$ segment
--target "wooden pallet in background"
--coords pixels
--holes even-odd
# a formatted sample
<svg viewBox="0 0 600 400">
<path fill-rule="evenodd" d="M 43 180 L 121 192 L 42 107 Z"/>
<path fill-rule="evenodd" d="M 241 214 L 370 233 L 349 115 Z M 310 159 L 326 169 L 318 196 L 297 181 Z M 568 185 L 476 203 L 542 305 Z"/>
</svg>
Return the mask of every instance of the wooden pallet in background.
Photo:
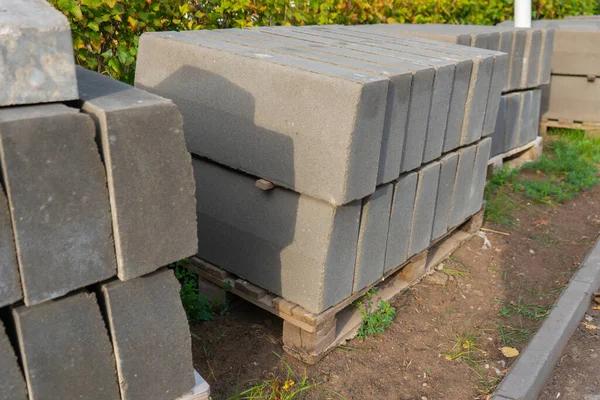
<svg viewBox="0 0 600 400">
<path fill-rule="evenodd" d="M 539 135 L 536 139 L 524 145 L 511 150 L 505 153 L 497 155 L 491 158 L 488 163 L 488 178 L 495 172 L 502 169 L 503 167 L 507 165 L 514 168 L 522 165 L 530 161 L 538 160 L 541 156 L 543 149 L 543 137 Z"/>
<path fill-rule="evenodd" d="M 359 309 L 352 304 L 375 286 L 378 292 L 370 298 L 377 305 L 380 300 L 389 301 L 417 282 L 424 276 L 433 271 L 437 265 L 448 257 L 479 230 L 483 223 L 484 207 L 479 212 L 439 239 L 429 248 L 412 257 L 406 262 L 388 273 L 381 281 L 367 287 L 334 306 L 318 314 L 308 312 L 304 308 L 254 285 L 200 258 L 194 257 L 185 267 L 197 274 L 200 279 L 226 289 L 230 292 L 262 308 L 283 319 L 283 350 L 308 364 L 314 364 L 339 345 L 356 336 L 362 322 L 362 316 Z"/>
<path fill-rule="evenodd" d="M 588 137 L 600 138 L 600 122 L 587 122 L 567 120 L 561 119 L 562 120 L 542 118 L 540 125 L 539 132 L 540 136 L 546 136 L 548 128 L 559 128 L 568 129 L 585 130 L 585 136 Z"/>
</svg>

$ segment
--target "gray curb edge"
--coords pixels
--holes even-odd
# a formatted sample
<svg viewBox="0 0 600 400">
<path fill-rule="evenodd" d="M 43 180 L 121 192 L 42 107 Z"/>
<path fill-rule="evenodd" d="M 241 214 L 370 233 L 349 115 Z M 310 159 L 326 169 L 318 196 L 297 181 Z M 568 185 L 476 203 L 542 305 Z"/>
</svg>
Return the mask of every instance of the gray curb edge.
<svg viewBox="0 0 600 400">
<path fill-rule="evenodd" d="M 586 258 L 580 268 L 571 279 L 540 328 L 530 341 L 496 390 L 491 400 L 535 400 L 553 369 L 564 348 L 573 334 L 586 311 L 593 293 L 597 291 L 600 284 L 600 238 Z"/>
</svg>

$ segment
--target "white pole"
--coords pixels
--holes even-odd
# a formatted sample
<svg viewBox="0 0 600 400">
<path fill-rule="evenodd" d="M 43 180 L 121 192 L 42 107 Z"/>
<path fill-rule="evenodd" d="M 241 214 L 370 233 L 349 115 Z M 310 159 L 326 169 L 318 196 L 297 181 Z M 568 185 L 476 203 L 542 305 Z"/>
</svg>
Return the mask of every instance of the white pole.
<svg viewBox="0 0 600 400">
<path fill-rule="evenodd" d="M 514 7 L 514 17 L 515 27 L 520 28 L 531 28 L 531 0 L 515 0 Z"/>
</svg>

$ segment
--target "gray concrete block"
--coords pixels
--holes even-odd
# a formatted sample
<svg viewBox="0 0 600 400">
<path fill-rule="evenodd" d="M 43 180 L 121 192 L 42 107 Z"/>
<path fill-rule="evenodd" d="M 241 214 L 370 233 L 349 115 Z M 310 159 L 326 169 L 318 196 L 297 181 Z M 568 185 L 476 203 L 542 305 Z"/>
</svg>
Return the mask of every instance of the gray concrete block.
<svg viewBox="0 0 600 400">
<path fill-rule="evenodd" d="M 550 79 L 554 46 L 555 33 L 555 29 L 550 28 L 548 29 L 542 29 L 542 45 L 538 79 L 537 86 L 546 85 L 550 83 Z"/>
<path fill-rule="evenodd" d="M 504 151 L 508 151 L 519 146 L 521 127 L 523 104 L 524 106 L 523 95 L 518 92 L 505 95 L 506 99 L 506 130 L 504 144 Z"/>
<path fill-rule="evenodd" d="M 353 288 L 353 292 L 357 292 L 369 285 L 383 278 L 386 248 L 390 218 L 391 207 L 394 188 L 392 184 L 388 184 L 378 188 L 376 192 L 363 201 L 358 239 L 356 261 Z"/>
<path fill-rule="evenodd" d="M 450 153 L 439 160 L 440 164 L 440 171 L 435 208 L 432 233 L 432 241 L 440 237 L 448 231 L 448 222 L 449 212 L 451 205 L 456 177 L 456 173 L 458 162 L 458 153 Z"/>
<path fill-rule="evenodd" d="M 266 51 L 257 52 L 254 48 L 211 39 L 200 31 L 181 33 L 148 33 L 141 37 L 135 85 L 173 100 L 182 113 L 188 151 L 272 181 L 276 184 L 340 205 L 373 193 L 376 183 L 388 88 L 388 79 L 324 63 Z"/>
<path fill-rule="evenodd" d="M 524 70 L 523 63 L 524 65 L 525 50 L 527 38 L 527 32 L 524 30 L 514 30 L 513 47 L 513 52 L 511 56 L 511 65 L 509 75 L 509 79 L 510 83 L 509 86 L 511 90 L 520 88 Z"/>
<path fill-rule="evenodd" d="M 498 155 L 505 152 L 504 144 L 505 144 L 506 125 L 507 105 L 507 99 L 504 94 L 501 98 L 495 129 L 492 135 L 492 140 L 491 157 Z"/>
<path fill-rule="evenodd" d="M 456 227 L 467 218 L 467 212 L 470 195 L 470 191 L 477 148 L 476 144 L 458 150 L 458 154 L 459 158 L 458 162 L 456 179 L 449 216 L 448 229 Z"/>
<path fill-rule="evenodd" d="M 432 97 L 432 107 L 430 111 L 427 134 L 422 162 L 427 163 L 441 156 L 448 125 L 448 119 L 457 115 L 462 117 L 465 113 L 465 108 L 473 65 L 473 58 L 455 52 L 445 50 L 450 47 L 457 47 L 446 44 L 441 46 L 433 42 L 427 43 L 423 40 L 417 42 L 414 38 L 379 34 L 366 31 L 351 30 L 343 26 L 320 26 L 310 28 L 321 32 L 325 31 L 336 33 L 339 38 L 344 37 L 348 40 L 354 41 L 360 38 L 360 43 L 376 46 L 385 49 L 395 50 L 411 54 L 432 58 L 443 61 L 449 61 L 455 64 L 455 70 L 449 98 L 450 103 L 446 108 L 446 102 L 440 102 L 436 106 L 436 98 L 445 99 L 448 95 L 441 92 L 438 98 L 435 92 L 436 87 L 434 83 L 434 97 Z"/>
<path fill-rule="evenodd" d="M 9 202 L 25 304 L 31 305 L 64 295 L 68 292 L 111 277 L 116 273 L 115 253 L 112 238 L 111 215 L 104 168 L 94 139 L 95 129 L 92 119 L 76 110 L 59 104 L 0 109 L 0 158 L 6 191 Z"/>
<path fill-rule="evenodd" d="M 386 273 L 399 266 L 408 259 L 408 252 L 416 191 L 418 177 L 417 173 L 411 172 L 400 177 L 394 184 L 394 188 L 387 242 L 384 273 Z"/>
<path fill-rule="evenodd" d="M 465 113 L 465 108 L 471 80 L 478 82 L 476 76 L 472 76 L 473 63 L 479 63 L 480 58 L 476 58 L 472 55 L 465 55 L 460 46 L 438 43 L 430 40 L 416 39 L 412 37 L 387 34 L 380 32 L 373 33 L 365 29 L 361 30 L 353 29 L 356 27 L 334 26 L 325 28 L 347 35 L 370 39 L 384 48 L 386 43 L 417 49 L 408 51 L 418 51 L 423 54 L 444 60 L 448 60 L 456 63 L 455 72 L 449 109 L 447 114 L 440 112 L 430 112 L 428 135 L 425 144 L 423 158 L 424 163 L 431 161 L 441 156 L 445 141 L 449 137 L 459 138 Z M 487 87 L 483 87 L 479 90 L 488 91 Z M 457 143 L 448 139 L 448 143 Z M 477 72 L 477 66 L 474 71 Z M 448 151 L 452 149 L 444 149 Z"/>
<path fill-rule="evenodd" d="M 600 116 L 597 111 L 600 109 L 600 79 L 590 83 L 586 77 L 576 76 L 552 75 L 548 99 L 548 110 L 543 117 L 551 119 L 586 122 L 600 122 Z"/>
<path fill-rule="evenodd" d="M 415 200 L 414 210 L 412 222 L 408 255 L 411 256 L 425 249 L 429 246 L 431 239 L 439 179 L 440 177 L 440 162 L 434 162 L 425 166 L 418 171 L 418 179 Z"/>
<path fill-rule="evenodd" d="M 416 71 L 412 69 L 408 69 L 401 64 L 397 66 L 394 59 L 341 48 L 313 43 L 303 40 L 250 29 L 225 29 L 204 32 L 213 39 L 230 41 L 236 43 L 269 50 L 274 52 L 293 55 L 299 57 L 329 63 L 358 71 L 381 75 L 389 77 L 388 92 L 377 180 L 377 184 L 386 183 L 398 178 L 399 174 L 403 146 L 405 136 L 413 75 Z"/>
<path fill-rule="evenodd" d="M 518 138 L 517 143 L 518 146 L 522 146 L 529 141 L 534 131 L 533 124 L 534 113 L 533 112 L 533 98 L 531 89 L 523 92 L 518 92 L 521 97 L 522 107 L 519 124 L 519 129 L 517 137 Z"/>
<path fill-rule="evenodd" d="M 494 56 L 494 63 L 493 72 L 491 80 L 488 98 L 486 103 L 485 116 L 483 127 L 482 136 L 487 136 L 492 134 L 494 130 L 497 117 L 501 94 L 507 81 L 510 60 L 508 55 L 504 54 Z"/>
<path fill-rule="evenodd" d="M 22 299 L 22 292 L 13 233 L 7 199 L 1 184 L 0 185 L 0 308 L 13 303 Z"/>
<path fill-rule="evenodd" d="M 510 89 L 510 71 L 512 67 L 512 59 L 514 52 L 513 48 L 514 44 L 514 39 L 515 31 L 510 30 L 500 31 L 500 41 L 498 51 L 508 54 L 508 65 L 506 77 L 506 80 L 503 87 L 503 92 Z"/>
<path fill-rule="evenodd" d="M 327 30 L 329 28 L 312 27 L 306 28 L 284 27 L 277 30 L 287 30 L 301 33 L 318 38 L 322 38 L 337 41 L 340 45 L 381 55 L 391 55 L 390 50 L 394 51 L 393 55 L 407 61 L 434 67 L 436 71 L 432 92 L 430 110 L 425 134 L 413 134 L 412 121 L 409 116 L 409 126 L 405 137 L 404 150 L 401 166 L 401 172 L 411 170 L 420 166 L 423 161 L 423 155 L 428 138 L 442 135 L 445 130 L 445 125 L 439 125 L 443 121 L 434 122 L 434 111 L 442 114 L 444 121 L 447 116 L 451 98 L 454 75 L 456 64 L 448 61 L 436 58 L 437 54 L 412 47 L 393 44 L 376 42 L 371 39 L 348 35 L 343 32 L 338 33 Z"/>
<path fill-rule="evenodd" d="M 542 52 L 542 31 L 538 29 L 526 29 L 526 38 L 523 61 L 523 71 L 521 77 L 520 89 L 537 87 L 539 80 L 540 64 L 540 60 Z"/>
<path fill-rule="evenodd" d="M 125 282 L 121 281 L 113 281 L 102 286 L 102 296 L 114 349 L 121 395 L 121 400 L 171 400 L 191 390 L 195 384 L 189 328 L 187 318 L 179 295 L 180 285 L 171 270 L 162 270 L 155 273 Z"/>
<path fill-rule="evenodd" d="M 91 115 L 97 123 L 97 131 L 106 170 L 112 217 L 112 223 L 119 279 L 126 280 L 149 273 L 163 266 L 195 254 L 197 250 L 197 240 L 194 181 L 190 154 L 186 151 L 181 116 L 172 102 L 88 70 L 78 67 L 77 72 L 83 111 Z"/>
<path fill-rule="evenodd" d="M 488 161 L 489 161 L 492 142 L 492 138 L 486 138 L 477 143 L 477 151 L 474 163 L 474 167 L 470 189 L 470 193 L 467 210 L 467 217 L 476 214 L 481 209 L 483 201 L 483 196 L 486 182 Z"/>
<path fill-rule="evenodd" d="M 94 293 L 80 293 L 75 295 L 31 307 L 22 306 L 13 309 L 13 313 L 22 362 L 27 382 L 30 400 L 65 399 L 116 400 L 120 399 L 112 346 Z M 152 313 L 148 313 L 144 318 L 152 318 Z"/>
<path fill-rule="evenodd" d="M 8 400 L 27 400 L 28 398 L 26 384 L 14 350 L 6 333 L 2 322 L 0 319 L 0 360 L 3 360 L 0 363 L 0 393 L 2 394 L 2 398 Z"/>
<path fill-rule="evenodd" d="M 43 0 L 0 0 L 0 24 L 3 28 L 0 34 L 0 52 L 4 55 L 0 59 L 0 106 L 42 103 L 77 99 L 77 85 L 70 25 L 66 17 Z"/>
<path fill-rule="evenodd" d="M 577 281 L 587 283 L 591 285 L 592 290 L 596 290 L 600 285 L 600 244 L 597 242 L 594 248 L 589 252 L 577 273 L 572 277 L 573 281 Z"/>
<path fill-rule="evenodd" d="M 318 313 L 350 296 L 352 291 L 361 205 L 358 201 L 341 207 L 281 188 L 264 191 L 254 187 L 256 179 L 202 159 L 193 159 L 196 184 L 199 248 L 199 256 L 273 293 L 302 306 L 309 311 Z"/>
</svg>

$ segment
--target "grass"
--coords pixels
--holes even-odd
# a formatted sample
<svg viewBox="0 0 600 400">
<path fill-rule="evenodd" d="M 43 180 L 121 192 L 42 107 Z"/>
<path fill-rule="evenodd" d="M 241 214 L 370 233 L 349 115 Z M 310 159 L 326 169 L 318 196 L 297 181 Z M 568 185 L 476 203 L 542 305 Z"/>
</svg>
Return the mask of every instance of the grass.
<svg viewBox="0 0 600 400">
<path fill-rule="evenodd" d="M 572 130 L 552 130 L 554 139 L 547 142 L 544 153 L 540 159 L 526 164 L 519 168 L 506 168 L 494 174 L 488 183 L 484 197 L 487 201 L 486 214 L 487 221 L 507 226 L 513 226 L 517 223 L 511 212 L 523 207 L 522 200 L 519 195 L 526 199 L 534 202 L 552 205 L 571 199 L 581 192 L 590 189 L 600 181 L 599 171 L 600 157 L 600 139 L 594 138 L 584 138 L 584 131 Z"/>
<path fill-rule="evenodd" d="M 189 322 L 190 324 L 200 322 L 211 321 L 215 314 L 224 315 L 228 314 L 228 304 L 218 301 L 214 299 L 210 299 L 205 295 L 199 292 L 198 287 L 198 279 L 197 275 L 185 268 L 185 264 L 190 261 L 186 260 L 169 265 L 169 268 L 174 270 L 175 275 L 181 284 L 180 297 Z"/>
<path fill-rule="evenodd" d="M 384 333 L 389 326 L 393 323 L 397 310 L 388 301 L 380 300 L 376 309 L 373 309 L 373 303 L 372 298 L 377 292 L 375 287 L 367 292 L 360 301 L 356 302 L 355 306 L 359 309 L 362 316 L 362 323 L 358 331 L 357 336 L 360 339 L 364 339 L 370 336 Z"/>
<path fill-rule="evenodd" d="M 475 367 L 481 362 L 480 356 L 485 355 L 485 351 L 480 348 L 478 344 L 479 333 L 466 328 L 459 334 L 457 334 L 453 346 L 447 354 L 446 353 L 445 359 L 451 361 L 458 360 L 458 359 L 466 361 L 470 366 Z"/>
<path fill-rule="evenodd" d="M 319 382 L 308 379 L 305 371 L 301 376 L 296 374 L 288 363 L 282 360 L 285 366 L 275 373 L 271 373 L 267 379 L 261 380 L 252 380 L 245 382 L 245 388 L 238 391 L 227 400 L 242 400 L 253 399 L 276 400 L 301 400 L 307 392 L 321 391 L 327 394 L 325 398 L 343 398 L 342 396 L 328 389 L 321 387 Z M 275 355 L 281 359 L 281 357 L 276 352 Z"/>
<path fill-rule="evenodd" d="M 523 344 L 527 342 L 532 333 L 529 329 L 516 328 L 506 325 L 500 323 L 496 323 L 495 325 L 499 336 L 504 346 L 514 347 L 514 346 L 519 344 Z"/>
<path fill-rule="evenodd" d="M 534 320 L 538 322 L 544 319 L 550 311 L 551 306 L 544 306 L 524 303 L 521 295 L 519 298 L 517 302 L 507 302 L 502 300 L 496 299 L 497 303 L 502 304 L 502 310 L 496 315 L 499 317 L 507 318 L 514 314 L 516 314 L 524 318 Z"/>
<path fill-rule="evenodd" d="M 456 277 L 470 277 L 470 271 L 466 265 L 451 255 L 448 259 L 448 264 L 456 266 L 455 268 L 444 267 L 443 272 L 449 275 Z"/>
</svg>

